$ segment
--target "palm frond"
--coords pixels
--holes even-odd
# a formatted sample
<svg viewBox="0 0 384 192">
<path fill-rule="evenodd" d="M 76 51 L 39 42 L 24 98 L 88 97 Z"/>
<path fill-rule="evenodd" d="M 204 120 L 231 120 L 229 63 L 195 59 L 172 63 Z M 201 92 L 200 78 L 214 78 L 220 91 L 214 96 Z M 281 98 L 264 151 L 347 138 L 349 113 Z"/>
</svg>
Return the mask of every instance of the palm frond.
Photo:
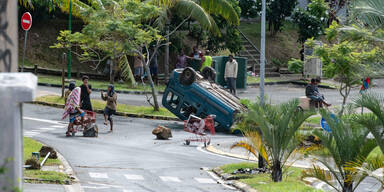
<svg viewBox="0 0 384 192">
<path fill-rule="evenodd" d="M 372 28 L 383 28 L 384 26 L 384 1 L 380 0 L 358 0 L 355 4 L 354 8 L 353 9 L 353 15 L 360 20 L 363 24 L 368 25 Z"/>
<path fill-rule="evenodd" d="M 136 85 L 136 83 L 131 69 L 126 55 L 125 55 L 121 57 L 119 63 L 119 68 L 120 68 L 122 72 L 122 76 L 125 80 L 129 82 L 130 85 Z"/>
<path fill-rule="evenodd" d="M 179 15 L 183 17 L 188 17 L 189 15 L 192 19 L 197 21 L 202 27 L 206 29 L 210 29 L 212 26 L 211 20 L 210 19 L 210 15 L 204 10 L 205 9 L 195 2 L 190 0 L 181 0 L 177 1 L 174 7 L 174 9 L 178 14 Z"/>
<path fill-rule="evenodd" d="M 326 183 L 337 191 L 339 191 L 339 190 L 332 182 L 332 174 L 327 171 L 322 169 L 318 166 L 316 166 L 314 165 L 312 169 L 310 169 L 302 171 L 302 178 L 311 177 L 316 178 Z"/>
<path fill-rule="evenodd" d="M 235 25 L 239 25 L 239 17 L 235 10 L 230 3 L 226 0 L 200 0 L 200 3 L 203 8 L 210 14 L 220 15 L 221 16 L 229 22 L 230 24 Z"/>
</svg>

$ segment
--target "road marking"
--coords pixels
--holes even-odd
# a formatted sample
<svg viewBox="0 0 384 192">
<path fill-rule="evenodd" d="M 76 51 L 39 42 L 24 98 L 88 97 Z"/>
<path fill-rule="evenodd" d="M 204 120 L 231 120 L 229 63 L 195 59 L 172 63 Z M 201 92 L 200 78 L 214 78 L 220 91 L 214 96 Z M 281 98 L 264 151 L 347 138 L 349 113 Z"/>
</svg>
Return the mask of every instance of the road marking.
<svg viewBox="0 0 384 192">
<path fill-rule="evenodd" d="M 54 124 L 58 124 L 62 125 L 62 123 L 58 121 L 49 120 L 45 119 L 41 119 L 29 117 L 23 117 L 23 119 L 28 120 L 38 121 L 48 123 Z"/>
<path fill-rule="evenodd" d="M 144 177 L 141 175 L 127 174 L 123 175 L 125 176 L 127 180 L 144 180 Z"/>
<path fill-rule="evenodd" d="M 50 131 L 57 129 L 55 128 L 38 128 L 39 130 Z"/>
<path fill-rule="evenodd" d="M 40 132 L 32 131 L 26 131 L 26 133 L 25 131 L 23 135 L 26 136 L 35 136 L 40 134 Z"/>
<path fill-rule="evenodd" d="M 199 178 L 195 177 L 194 179 L 198 182 L 200 183 L 207 184 L 216 184 L 217 182 L 212 179 L 208 178 Z"/>
<path fill-rule="evenodd" d="M 164 176 L 160 176 L 160 179 L 164 181 L 165 182 L 181 182 L 181 181 L 178 177 Z"/>
<path fill-rule="evenodd" d="M 49 127 L 56 128 L 63 128 L 68 126 L 66 125 L 53 125 Z"/>
<path fill-rule="evenodd" d="M 124 188 L 123 192 L 134 192 L 131 190 L 125 190 Z"/>
<path fill-rule="evenodd" d="M 89 172 L 90 177 L 95 178 L 103 178 L 105 179 L 109 178 L 107 174 L 108 173 L 103 173 Z"/>
</svg>

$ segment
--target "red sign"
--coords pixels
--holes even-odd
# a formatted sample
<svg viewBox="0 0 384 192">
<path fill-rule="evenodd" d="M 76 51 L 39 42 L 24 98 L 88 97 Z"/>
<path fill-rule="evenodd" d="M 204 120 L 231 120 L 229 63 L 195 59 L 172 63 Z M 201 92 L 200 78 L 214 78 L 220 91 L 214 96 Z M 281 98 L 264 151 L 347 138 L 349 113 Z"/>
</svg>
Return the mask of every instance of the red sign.
<svg viewBox="0 0 384 192">
<path fill-rule="evenodd" d="M 30 13 L 28 12 L 27 12 L 23 14 L 21 20 L 21 25 L 24 30 L 27 31 L 31 28 L 32 24 L 32 17 Z"/>
</svg>

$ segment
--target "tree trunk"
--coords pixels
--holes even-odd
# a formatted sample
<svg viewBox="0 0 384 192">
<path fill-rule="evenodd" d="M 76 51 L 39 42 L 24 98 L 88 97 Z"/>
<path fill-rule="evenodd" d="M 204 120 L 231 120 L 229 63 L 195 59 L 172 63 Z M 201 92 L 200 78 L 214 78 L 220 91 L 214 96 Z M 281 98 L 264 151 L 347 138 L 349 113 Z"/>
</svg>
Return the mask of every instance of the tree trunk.
<svg viewBox="0 0 384 192">
<path fill-rule="evenodd" d="M 154 111 L 159 111 L 159 107 L 157 99 L 157 92 L 154 85 L 153 80 L 150 74 L 149 63 L 150 62 L 146 62 L 149 64 L 145 64 L 145 69 L 147 74 L 149 74 L 148 76 L 148 80 L 149 80 L 152 92 L 152 94 L 154 102 Z"/>
<path fill-rule="evenodd" d="M 344 183 L 343 187 L 342 192 L 353 192 L 353 183 L 344 181 Z"/>
<path fill-rule="evenodd" d="M 165 82 L 168 82 L 169 78 L 169 31 L 170 19 L 167 19 L 166 24 L 166 44 L 165 51 L 164 64 L 165 78 Z"/>
<path fill-rule="evenodd" d="M 278 182 L 282 181 L 282 174 L 281 163 L 280 161 L 276 161 L 273 163 L 272 170 L 272 179 L 274 182 Z"/>
</svg>

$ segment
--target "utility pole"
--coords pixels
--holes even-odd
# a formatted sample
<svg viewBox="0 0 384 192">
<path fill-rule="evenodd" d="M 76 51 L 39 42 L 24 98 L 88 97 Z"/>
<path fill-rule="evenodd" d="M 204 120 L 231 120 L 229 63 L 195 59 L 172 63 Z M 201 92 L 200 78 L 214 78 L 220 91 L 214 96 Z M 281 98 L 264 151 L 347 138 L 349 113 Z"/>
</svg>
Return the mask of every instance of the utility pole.
<svg viewBox="0 0 384 192">
<path fill-rule="evenodd" d="M 166 22 L 166 44 L 165 49 L 164 66 L 165 82 L 168 82 L 169 76 L 169 27 L 170 23 L 169 19 L 170 21 L 169 17 Z"/>
<path fill-rule="evenodd" d="M 260 63 L 260 104 L 263 105 L 265 104 L 264 97 L 264 88 L 265 68 L 265 36 L 266 16 L 266 0 L 262 0 L 262 8 L 261 27 L 261 46 Z M 264 159 L 260 153 L 259 152 L 258 163 L 258 167 L 261 168 L 265 168 L 265 163 Z M 261 140 L 263 140 L 263 133 L 260 131 Z"/>
<path fill-rule="evenodd" d="M 69 48 L 68 55 L 68 59 L 67 74 L 67 78 L 70 79 L 71 79 L 71 45 Z M 71 0 L 69 0 L 69 28 L 68 28 L 71 33 L 71 15 L 72 9 L 71 11 L 72 7 Z"/>
</svg>

